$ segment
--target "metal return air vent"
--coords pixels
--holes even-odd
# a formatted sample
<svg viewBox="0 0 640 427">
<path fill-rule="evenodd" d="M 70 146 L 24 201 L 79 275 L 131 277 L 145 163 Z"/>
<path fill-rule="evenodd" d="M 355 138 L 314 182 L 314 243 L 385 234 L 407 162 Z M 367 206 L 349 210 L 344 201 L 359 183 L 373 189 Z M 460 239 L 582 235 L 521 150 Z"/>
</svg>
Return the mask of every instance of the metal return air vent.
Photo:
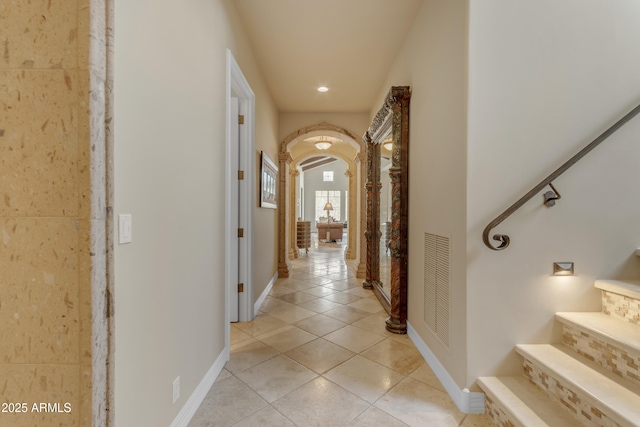
<svg viewBox="0 0 640 427">
<path fill-rule="evenodd" d="M 450 336 L 450 239 L 446 237 L 425 233 L 424 288 L 424 319 L 427 325 L 440 339 L 449 348 Z"/>
</svg>

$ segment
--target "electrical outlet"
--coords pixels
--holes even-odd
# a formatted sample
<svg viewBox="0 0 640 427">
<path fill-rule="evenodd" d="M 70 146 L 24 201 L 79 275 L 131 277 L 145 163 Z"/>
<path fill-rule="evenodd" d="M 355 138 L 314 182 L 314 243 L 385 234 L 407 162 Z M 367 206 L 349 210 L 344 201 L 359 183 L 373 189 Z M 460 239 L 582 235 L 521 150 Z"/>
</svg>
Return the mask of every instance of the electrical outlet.
<svg viewBox="0 0 640 427">
<path fill-rule="evenodd" d="M 180 377 L 178 376 L 173 382 L 173 403 L 175 404 L 178 399 L 179 399 L 180 393 Z"/>
</svg>

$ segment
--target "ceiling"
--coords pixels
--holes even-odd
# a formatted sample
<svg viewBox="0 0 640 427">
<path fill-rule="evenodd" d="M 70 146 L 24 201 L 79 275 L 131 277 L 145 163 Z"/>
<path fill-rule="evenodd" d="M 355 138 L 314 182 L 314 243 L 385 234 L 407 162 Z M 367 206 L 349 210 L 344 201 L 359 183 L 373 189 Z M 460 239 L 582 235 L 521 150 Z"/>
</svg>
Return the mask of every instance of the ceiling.
<svg viewBox="0 0 640 427">
<path fill-rule="evenodd" d="M 278 110 L 282 112 L 334 112 L 338 113 L 369 112 L 378 93 L 422 3 L 422 0 L 233 0 L 245 26 L 257 60 Z M 328 92 L 320 93 L 316 90 L 321 85 L 329 88 Z"/>
</svg>

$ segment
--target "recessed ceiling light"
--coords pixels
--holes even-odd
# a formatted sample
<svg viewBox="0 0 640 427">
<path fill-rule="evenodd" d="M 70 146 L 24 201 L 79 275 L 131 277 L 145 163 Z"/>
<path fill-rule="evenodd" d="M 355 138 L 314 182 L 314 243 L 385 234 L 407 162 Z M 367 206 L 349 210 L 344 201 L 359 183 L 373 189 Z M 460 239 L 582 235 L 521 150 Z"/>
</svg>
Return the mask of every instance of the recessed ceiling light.
<svg viewBox="0 0 640 427">
<path fill-rule="evenodd" d="M 329 89 L 327 87 L 323 86 L 319 87 L 318 87 L 317 91 L 320 92 L 327 92 Z"/>
</svg>

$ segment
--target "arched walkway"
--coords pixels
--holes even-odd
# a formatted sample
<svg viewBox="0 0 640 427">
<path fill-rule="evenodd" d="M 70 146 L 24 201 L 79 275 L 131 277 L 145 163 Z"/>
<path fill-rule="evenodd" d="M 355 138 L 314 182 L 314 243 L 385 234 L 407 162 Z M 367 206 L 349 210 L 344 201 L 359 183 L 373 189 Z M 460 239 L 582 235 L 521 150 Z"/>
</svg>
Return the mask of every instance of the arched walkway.
<svg viewBox="0 0 640 427">
<path fill-rule="evenodd" d="M 278 219 L 279 233 L 278 256 L 278 276 L 284 278 L 289 277 L 291 266 L 290 260 L 296 258 L 298 253 L 296 242 L 296 214 L 295 205 L 296 201 L 295 178 L 298 173 L 297 167 L 299 163 L 314 155 L 318 155 L 318 151 L 313 147 L 306 148 L 299 145 L 295 150 L 296 145 L 308 138 L 315 136 L 331 136 L 339 139 L 347 143 L 351 149 L 338 151 L 331 148 L 321 153 L 327 156 L 342 159 L 347 165 L 347 175 L 349 179 L 349 216 L 348 221 L 350 225 L 348 243 L 345 253 L 345 258 L 356 260 L 357 272 L 357 277 L 364 277 L 364 236 L 365 220 L 364 211 L 365 207 L 364 176 L 365 147 L 361 138 L 344 128 L 324 122 L 318 124 L 302 128 L 286 137 L 280 144 L 279 155 Z"/>
</svg>

